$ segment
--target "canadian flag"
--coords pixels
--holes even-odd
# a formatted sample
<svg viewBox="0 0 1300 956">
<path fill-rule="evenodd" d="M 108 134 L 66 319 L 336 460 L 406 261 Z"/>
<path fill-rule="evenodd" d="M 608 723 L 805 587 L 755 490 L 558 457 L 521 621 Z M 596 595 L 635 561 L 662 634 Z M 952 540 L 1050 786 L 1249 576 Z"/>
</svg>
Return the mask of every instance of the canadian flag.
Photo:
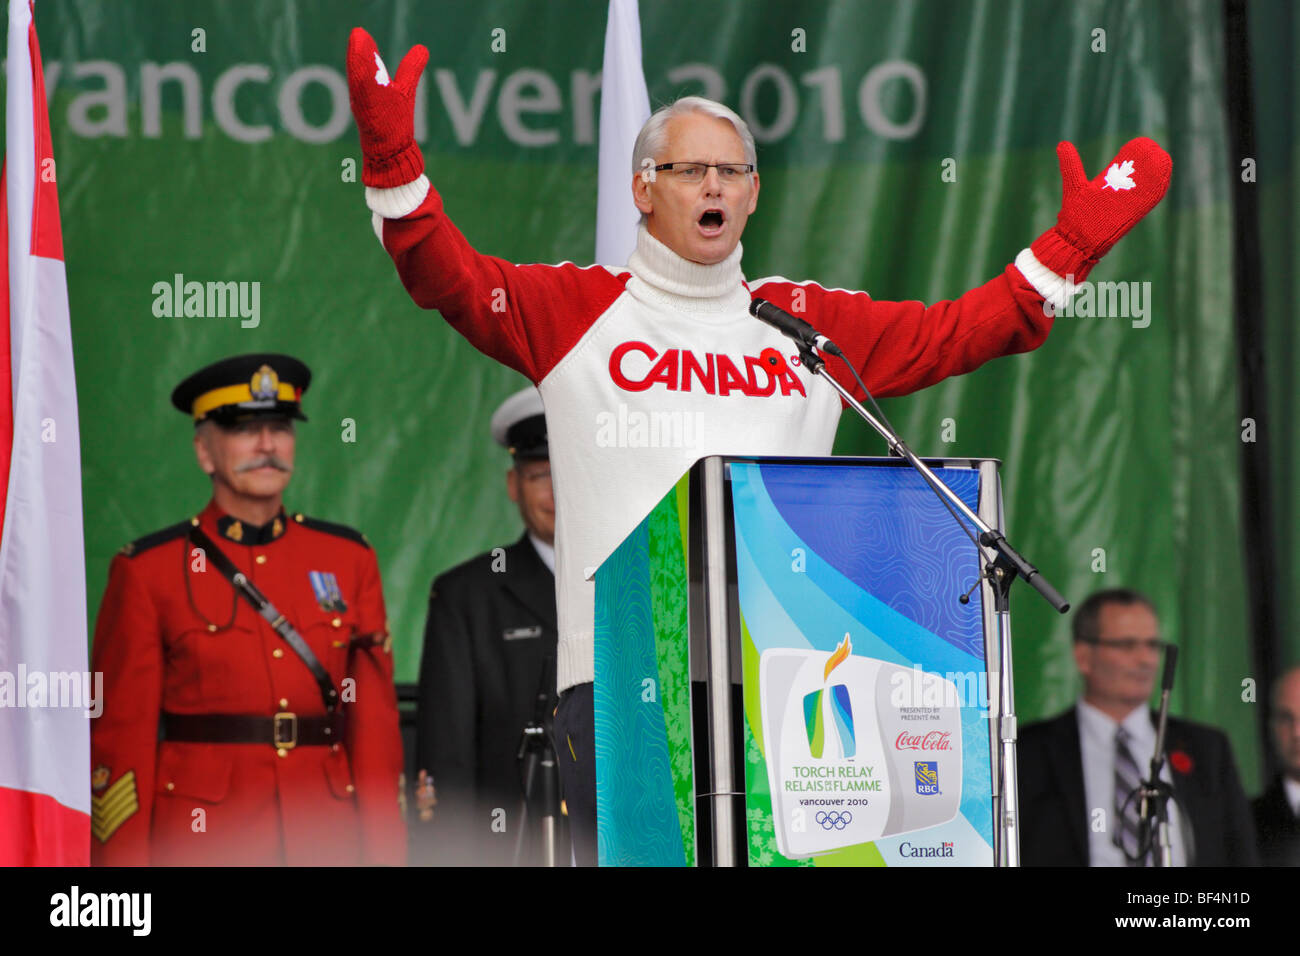
<svg viewBox="0 0 1300 956">
<path fill-rule="evenodd" d="M 0 332 L 0 507 L 3 519 L 0 535 L 0 865 L 88 865 L 90 840 L 89 719 L 86 618 L 78 421 L 69 312 L 52 148 L 42 68 L 31 0 L 9 0 L 5 161 L 0 200 L 7 257 L 3 269 Z"/>
</svg>

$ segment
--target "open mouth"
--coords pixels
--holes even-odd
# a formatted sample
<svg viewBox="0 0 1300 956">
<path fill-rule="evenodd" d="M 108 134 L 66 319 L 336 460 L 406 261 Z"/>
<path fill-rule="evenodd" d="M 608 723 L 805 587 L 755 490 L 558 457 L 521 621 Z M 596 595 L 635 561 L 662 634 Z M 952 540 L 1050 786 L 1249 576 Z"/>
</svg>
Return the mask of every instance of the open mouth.
<svg viewBox="0 0 1300 956">
<path fill-rule="evenodd" d="M 722 231 L 725 221 L 725 215 L 721 209 L 712 208 L 705 211 L 699 218 L 698 223 L 700 230 L 707 236 L 716 236 Z"/>
</svg>

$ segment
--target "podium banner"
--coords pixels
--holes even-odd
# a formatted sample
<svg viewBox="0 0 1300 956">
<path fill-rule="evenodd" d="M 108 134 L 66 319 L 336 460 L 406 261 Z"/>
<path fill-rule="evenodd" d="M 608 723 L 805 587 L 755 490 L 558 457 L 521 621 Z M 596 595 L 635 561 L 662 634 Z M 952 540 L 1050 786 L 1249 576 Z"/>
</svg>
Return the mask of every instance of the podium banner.
<svg viewBox="0 0 1300 956">
<path fill-rule="evenodd" d="M 683 476 L 601 567 L 596 576 L 594 700 L 599 864 L 680 866 L 696 864 L 694 778 L 688 648 L 687 524 L 689 476 Z"/>
<path fill-rule="evenodd" d="M 746 812 L 749 865 L 993 866 L 993 817 L 987 675 L 980 588 L 966 605 L 957 600 L 978 580 L 978 550 L 919 475 L 907 467 L 741 462 L 730 462 L 744 687 Z M 980 472 L 950 465 L 935 470 L 973 510 L 978 507 Z"/>
</svg>

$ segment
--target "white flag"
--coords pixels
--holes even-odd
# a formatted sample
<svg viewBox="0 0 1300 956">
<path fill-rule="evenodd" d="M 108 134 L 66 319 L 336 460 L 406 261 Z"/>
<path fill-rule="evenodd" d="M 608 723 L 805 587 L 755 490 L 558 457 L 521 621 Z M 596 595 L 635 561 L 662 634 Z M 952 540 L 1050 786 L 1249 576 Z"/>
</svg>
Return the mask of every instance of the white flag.
<svg viewBox="0 0 1300 956">
<path fill-rule="evenodd" d="M 642 67 L 640 26 L 637 0 L 610 0 L 605 43 L 601 85 L 596 243 L 596 263 L 616 266 L 624 264 L 635 247 L 639 214 L 631 198 L 632 154 L 635 139 L 650 114 L 649 100 Z"/>
</svg>

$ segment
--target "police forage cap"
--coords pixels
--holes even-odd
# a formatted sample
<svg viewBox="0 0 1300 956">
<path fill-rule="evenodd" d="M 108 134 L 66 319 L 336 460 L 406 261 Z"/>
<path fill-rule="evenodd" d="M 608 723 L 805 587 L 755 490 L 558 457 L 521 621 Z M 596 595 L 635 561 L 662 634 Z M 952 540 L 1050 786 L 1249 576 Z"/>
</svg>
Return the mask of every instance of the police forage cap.
<svg viewBox="0 0 1300 956">
<path fill-rule="evenodd" d="M 311 371 L 304 363 L 288 355 L 272 353 L 253 353 L 226 358 L 205 367 L 186 378 L 172 391 L 171 400 L 174 407 L 193 418 L 196 425 L 208 419 L 227 426 L 259 418 L 286 418 L 308 421 L 301 409 L 301 397 L 310 384 Z"/>
<path fill-rule="evenodd" d="M 549 458 L 548 434 L 541 396 L 535 387 L 529 386 L 507 398 L 497 409 L 491 418 L 491 432 L 494 440 L 517 458 Z"/>
</svg>

